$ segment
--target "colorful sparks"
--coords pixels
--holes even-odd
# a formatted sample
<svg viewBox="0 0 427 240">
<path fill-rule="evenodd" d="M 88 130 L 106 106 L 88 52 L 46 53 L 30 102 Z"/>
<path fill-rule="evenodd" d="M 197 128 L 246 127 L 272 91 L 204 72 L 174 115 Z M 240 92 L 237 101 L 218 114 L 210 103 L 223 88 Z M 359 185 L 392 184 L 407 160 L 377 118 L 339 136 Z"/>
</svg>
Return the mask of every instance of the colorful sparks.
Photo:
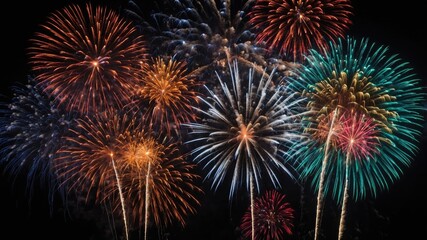
<svg viewBox="0 0 427 240">
<path fill-rule="evenodd" d="M 206 178 L 213 178 L 212 188 L 217 189 L 225 179 L 230 179 L 230 188 L 229 192 L 230 200 L 242 183 L 246 183 L 246 190 L 250 189 L 250 178 L 253 177 L 258 193 L 262 184 L 269 180 L 276 187 L 280 186 L 278 179 L 278 174 L 286 173 L 293 178 L 291 170 L 284 163 L 282 157 L 287 154 L 287 145 L 303 137 L 299 133 L 301 113 L 294 114 L 301 110 L 299 103 L 303 100 L 296 98 L 296 94 L 288 93 L 285 88 L 275 86 L 271 73 L 267 79 L 264 75 L 256 80 L 253 69 L 248 70 L 248 79 L 242 79 L 239 70 L 236 60 L 233 64 L 229 66 L 231 79 L 224 80 L 218 76 L 220 89 L 207 89 L 210 96 L 206 98 L 200 98 L 206 108 L 197 108 L 204 120 L 200 123 L 192 123 L 187 125 L 192 130 L 188 144 L 195 147 L 192 153 L 196 162 L 203 165 L 207 172 Z"/>
<path fill-rule="evenodd" d="M 78 111 L 85 113 L 116 109 L 122 107 L 129 99 L 141 69 L 141 63 L 145 58 L 145 44 L 132 23 L 123 18 L 117 13 L 105 7 L 93 7 L 89 3 L 84 10 L 78 5 L 70 5 L 51 14 L 46 23 L 41 26 L 42 30 L 36 33 L 29 48 L 30 60 L 33 71 L 37 74 L 35 79 L 44 86 L 45 91 L 68 110 Z"/>
<path fill-rule="evenodd" d="M 256 199 L 254 205 L 254 215 L 255 233 L 254 239 L 286 239 L 287 236 L 292 235 L 294 224 L 293 225 L 295 211 L 286 200 L 286 195 L 282 194 L 275 190 L 268 190 L 263 196 Z M 251 222 L 251 211 L 249 210 L 243 215 L 240 227 L 241 227 L 243 236 L 248 239 L 251 238 L 252 233 Z"/>
<path fill-rule="evenodd" d="M 325 54 L 328 48 L 328 41 L 335 41 L 340 37 L 344 37 L 346 31 L 353 22 L 349 19 L 352 15 L 352 7 L 349 0 L 257 0 L 249 14 L 250 18 L 249 22 L 257 33 L 256 42 L 265 43 L 271 51 L 278 49 L 286 58 L 295 61 L 302 61 L 310 49 L 315 49 Z"/>
</svg>

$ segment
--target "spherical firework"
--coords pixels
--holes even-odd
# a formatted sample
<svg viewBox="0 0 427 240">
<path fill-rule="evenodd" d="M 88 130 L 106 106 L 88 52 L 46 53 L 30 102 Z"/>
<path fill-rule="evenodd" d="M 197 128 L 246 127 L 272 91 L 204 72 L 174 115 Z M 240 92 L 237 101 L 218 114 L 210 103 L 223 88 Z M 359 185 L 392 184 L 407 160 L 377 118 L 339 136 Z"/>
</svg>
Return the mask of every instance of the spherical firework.
<svg viewBox="0 0 427 240">
<path fill-rule="evenodd" d="M 256 199 L 254 203 L 255 239 L 285 239 L 287 235 L 292 235 L 293 222 L 294 218 L 294 210 L 285 199 L 286 195 L 280 193 L 274 190 L 269 190 L 261 197 Z M 251 220 L 251 213 L 250 209 L 243 215 L 240 226 L 245 237 L 249 239 L 252 235 Z"/>
<path fill-rule="evenodd" d="M 81 194 L 87 194 L 86 199 L 98 202 L 104 200 L 107 192 L 112 189 L 116 189 L 115 171 L 111 162 L 116 162 L 120 157 L 122 153 L 122 147 L 125 143 L 137 125 L 134 120 L 129 115 L 110 112 L 104 112 L 89 116 L 75 119 L 75 123 L 70 132 L 65 138 L 65 145 L 58 151 L 59 156 L 55 160 L 55 168 L 63 184 L 68 186 L 69 190 L 73 190 Z"/>
<path fill-rule="evenodd" d="M 293 64 L 288 63 L 275 56 L 273 52 L 268 52 L 265 45 L 255 43 L 255 35 L 246 27 L 247 21 L 247 13 L 254 1 L 237 1 L 221 0 L 217 2 L 209 0 L 198 1 L 194 0 L 183 0 L 179 1 L 167 0 L 149 16 L 145 10 L 145 5 L 141 4 L 134 0 L 130 0 L 126 13 L 137 22 L 150 43 L 152 54 L 156 56 L 173 56 L 179 60 L 186 60 L 190 70 L 200 70 L 199 78 L 209 84 L 216 79 L 215 70 L 225 75 L 228 71 L 228 63 L 235 60 L 252 67 L 254 62 L 256 71 L 263 72 L 264 68 L 277 67 L 276 74 L 290 74 L 289 70 L 294 67 Z"/>
<path fill-rule="evenodd" d="M 126 200 L 129 201 L 131 210 L 131 218 L 138 229 L 145 224 L 151 225 L 150 221 L 154 220 L 154 224 L 159 227 L 170 225 L 176 221 L 185 226 L 185 217 L 196 212 L 196 206 L 201 205 L 197 197 L 204 192 L 196 185 L 200 177 L 193 172 L 195 165 L 190 163 L 185 160 L 185 155 L 181 154 L 178 144 L 166 139 L 155 139 L 146 134 L 143 136 L 139 136 L 126 144 L 123 149 L 123 158 L 118 161 L 122 175 L 122 180 L 123 192 Z"/>
<path fill-rule="evenodd" d="M 117 13 L 104 7 L 94 7 L 90 4 L 86 4 L 86 10 L 77 5 L 71 5 L 51 14 L 46 23 L 41 26 L 42 30 L 36 33 L 31 41 L 32 45 L 29 49 L 30 59 L 34 71 L 37 75 L 35 79 L 45 86 L 45 91 L 55 98 L 61 105 L 65 105 L 68 110 L 78 110 L 83 113 L 119 108 L 128 101 L 136 79 L 141 69 L 140 65 L 145 56 L 145 45 L 132 22 L 126 20 Z"/>
<path fill-rule="evenodd" d="M 404 167 L 409 167 L 413 155 L 417 150 L 417 140 L 420 133 L 420 125 L 423 96 L 419 85 L 419 81 L 407 62 L 402 61 L 397 55 L 389 55 L 387 47 L 375 45 L 366 39 L 359 41 L 349 37 L 345 41 L 339 40 L 338 44 L 330 44 L 331 51 L 325 56 L 316 50 L 312 50 L 308 58 L 308 64 L 299 70 L 298 76 L 291 84 L 294 89 L 307 97 L 307 106 L 312 114 L 304 119 L 307 127 L 307 133 L 313 136 L 313 140 L 301 147 L 298 159 L 301 177 L 306 178 L 311 177 L 312 184 L 316 189 L 321 173 L 322 159 L 325 154 L 326 143 L 325 134 L 318 134 L 322 129 L 322 125 L 331 126 L 330 114 L 336 110 L 338 117 L 331 129 L 335 133 L 335 127 L 339 125 L 340 115 L 347 111 L 352 111 L 356 114 L 372 119 L 375 129 L 374 138 L 379 140 L 378 148 L 379 153 L 372 156 L 368 155 L 369 161 L 355 161 L 350 168 L 351 195 L 356 199 L 366 198 L 367 192 L 375 196 L 379 190 L 388 189 L 390 184 L 400 177 Z M 336 199 L 342 199 L 342 185 L 345 173 L 345 154 L 339 150 L 338 141 L 332 141 L 326 167 L 325 191 L 330 194 Z"/>
<path fill-rule="evenodd" d="M 27 192 L 31 201 L 34 189 L 38 187 L 42 189 L 48 187 L 51 203 L 53 194 L 57 188 L 56 177 L 52 168 L 52 161 L 57 150 L 59 149 L 63 142 L 61 138 L 67 131 L 71 124 L 72 114 L 70 113 L 61 112 L 52 101 L 36 84 L 31 77 L 26 86 L 16 86 L 12 89 L 13 93 L 13 97 L 10 103 L 6 104 L 2 103 L 2 114 L 0 118 L 0 149 L 1 163 L 5 165 L 5 171 L 14 178 L 23 177 L 26 179 Z"/>
<path fill-rule="evenodd" d="M 359 161 L 368 160 L 374 158 L 374 154 L 378 153 L 377 147 L 379 146 L 378 131 L 376 128 L 377 126 L 373 119 L 364 115 L 359 115 L 355 113 L 347 111 L 342 114 L 338 122 L 340 126 L 339 131 L 335 130 L 337 144 L 338 146 L 344 154 L 348 154 L 355 160 L 361 160 Z"/>
<path fill-rule="evenodd" d="M 302 138 L 298 131 L 300 126 L 299 115 L 293 113 L 301 111 L 299 104 L 301 99 L 295 97 L 295 94 L 289 94 L 284 87 L 276 87 L 271 74 L 267 79 L 264 74 L 259 80 L 255 79 L 253 69 L 248 70 L 248 79 L 242 80 L 236 60 L 232 67 L 230 64 L 231 78 L 225 81 L 218 77 L 220 89 L 209 90 L 210 98 L 200 98 L 207 108 L 198 108 L 199 112 L 204 116 L 203 123 L 193 123 L 186 125 L 192 130 L 189 135 L 193 138 L 187 143 L 196 145 L 193 149 L 194 161 L 205 165 L 204 168 L 209 170 L 206 178 L 213 178 L 212 188 L 217 189 L 224 180 L 230 178 L 231 183 L 229 195 L 231 200 L 233 195 L 244 181 L 248 190 L 251 184 L 250 179 L 254 178 L 258 193 L 263 182 L 261 178 L 266 182 L 270 180 L 275 187 L 280 186 L 278 175 L 283 171 L 293 177 L 293 174 L 282 161 L 282 157 L 287 154 L 287 145 Z"/>
<path fill-rule="evenodd" d="M 138 108 L 142 108 L 145 113 L 144 118 L 148 120 L 150 126 L 160 132 L 165 131 L 170 135 L 172 131 L 177 133 L 182 123 L 186 123 L 197 120 L 192 107 L 198 105 L 198 101 L 196 89 L 200 84 L 196 84 L 195 76 L 187 71 L 186 63 L 182 61 L 171 60 L 167 61 L 160 58 L 156 58 L 153 63 L 144 65 L 141 82 L 136 91 L 136 95 L 132 104 L 137 106 Z M 144 104 L 148 108 L 144 109 Z"/>
<path fill-rule="evenodd" d="M 257 0 L 249 14 L 250 18 L 249 22 L 257 33 L 256 40 L 259 42 L 265 42 L 270 48 L 270 50 L 277 49 L 289 59 L 300 62 L 310 49 L 314 48 L 324 53 L 328 48 L 328 41 L 334 41 L 339 37 L 344 37 L 345 32 L 352 23 L 349 17 L 352 16 L 352 7 L 349 0 L 323 0 L 319 1 L 313 0 Z"/>
</svg>

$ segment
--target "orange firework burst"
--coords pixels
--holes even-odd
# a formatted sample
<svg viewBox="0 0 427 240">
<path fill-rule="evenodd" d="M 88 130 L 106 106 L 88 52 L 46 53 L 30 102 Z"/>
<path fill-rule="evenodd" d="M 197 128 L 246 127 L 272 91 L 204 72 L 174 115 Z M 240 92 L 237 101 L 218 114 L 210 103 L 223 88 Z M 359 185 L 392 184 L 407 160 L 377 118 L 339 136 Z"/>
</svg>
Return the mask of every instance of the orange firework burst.
<svg viewBox="0 0 427 240">
<path fill-rule="evenodd" d="M 139 107 L 146 105 L 148 109 L 147 110 L 144 117 L 148 120 L 151 128 L 160 128 L 159 131 L 166 131 L 169 136 L 173 128 L 177 132 L 181 124 L 196 120 L 196 115 L 193 110 L 193 106 L 199 103 L 195 89 L 199 84 L 195 81 L 195 77 L 191 72 L 187 72 L 187 67 L 185 61 L 178 61 L 171 59 L 167 61 L 157 57 L 152 64 L 143 64 L 143 76 L 141 80 L 141 85 L 136 94 L 134 103 Z"/>
<path fill-rule="evenodd" d="M 136 225 L 141 226 L 145 223 L 145 233 L 147 230 L 147 225 L 152 217 L 156 226 L 166 226 L 176 221 L 180 222 L 184 227 L 185 223 L 185 216 L 196 213 L 195 205 L 200 205 L 197 195 L 203 192 L 196 184 L 200 176 L 192 172 L 195 165 L 187 162 L 184 155 L 180 153 L 178 145 L 165 138 L 160 141 L 144 133 L 144 135 L 134 135 L 133 140 L 123 147 L 123 157 L 118 163 L 122 177 L 122 185 L 125 198 L 129 201 L 131 209 L 131 218 Z M 145 221 L 143 217 L 145 214 Z"/>
<path fill-rule="evenodd" d="M 328 40 L 334 41 L 339 37 L 344 37 L 344 33 L 349 27 L 352 22 L 349 18 L 352 14 L 352 7 L 349 0 L 257 0 L 251 12 L 249 21 L 258 33 L 256 38 L 258 42 L 265 42 L 271 49 L 275 49 L 279 48 L 281 54 L 287 55 L 294 60 L 302 60 L 304 55 L 313 47 L 323 51 L 328 49 Z"/>
<path fill-rule="evenodd" d="M 55 168 L 63 184 L 79 194 L 87 194 L 86 200 L 94 200 L 98 202 L 102 201 L 106 198 L 106 194 L 112 189 L 116 189 L 116 175 L 113 163 L 118 166 L 117 160 L 121 158 L 123 146 L 129 141 L 130 137 L 140 131 L 131 116 L 114 113 L 103 112 L 93 116 L 75 120 L 76 122 L 70 130 L 70 134 L 65 139 L 65 143 L 59 152 L 60 156 L 54 160 Z"/>
<path fill-rule="evenodd" d="M 131 90 L 134 86 L 141 69 L 140 64 L 144 60 L 146 51 L 144 42 L 131 22 L 120 17 L 118 13 L 103 7 L 93 8 L 91 4 L 86 4 L 86 10 L 77 5 L 71 5 L 53 13 L 31 41 L 32 45 L 29 49 L 30 61 L 36 74 L 36 78 L 49 94 L 53 96 L 61 105 L 65 105 L 68 110 L 76 110 L 85 113 L 120 107 L 130 99 Z"/>
</svg>

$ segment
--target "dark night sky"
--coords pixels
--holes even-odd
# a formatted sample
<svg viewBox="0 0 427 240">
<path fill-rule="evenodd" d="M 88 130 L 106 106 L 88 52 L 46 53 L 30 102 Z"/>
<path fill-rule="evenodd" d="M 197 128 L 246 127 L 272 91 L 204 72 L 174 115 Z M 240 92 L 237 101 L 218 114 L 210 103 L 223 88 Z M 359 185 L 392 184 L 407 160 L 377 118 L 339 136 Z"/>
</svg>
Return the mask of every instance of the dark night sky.
<svg viewBox="0 0 427 240">
<path fill-rule="evenodd" d="M 349 228 L 353 228 L 352 232 L 362 231 L 359 239 L 427 239 L 427 165 L 426 161 L 427 143 L 427 134 L 425 128 L 420 143 L 420 150 L 410 167 L 406 169 L 401 179 L 391 186 L 389 191 L 380 193 L 377 199 L 366 201 L 352 205 L 349 220 Z M 400 1 L 378 0 L 367 0 L 361 1 L 353 0 L 354 10 L 353 23 L 348 34 L 358 37 L 367 37 L 376 43 L 389 46 L 390 53 L 397 53 L 403 59 L 409 62 L 425 86 L 427 86 L 427 45 L 427 20 L 426 16 L 427 2 L 421 1 Z M 70 219 L 58 210 L 50 218 L 47 204 L 41 193 L 36 195 L 34 203 L 30 209 L 22 198 L 22 189 L 12 189 L 8 181 L 3 176 L 0 180 L 0 217 L 4 223 L 0 225 L 0 232 L 3 236 L 12 235 L 11 239 L 39 238 L 46 239 L 103 239 L 95 219 L 80 216 Z M 43 23 L 50 12 L 60 9 L 68 3 L 85 1 L 47 0 L 27 1 L 12 1 L 2 5 L 1 24 L 2 35 L 1 94 L 9 94 L 9 87 L 15 82 L 26 82 L 26 76 L 30 73 L 26 53 L 28 42 L 38 25 Z M 170 239 L 237 239 L 235 231 L 236 223 L 248 204 L 243 207 L 236 204 L 228 204 L 227 198 L 220 193 L 208 193 L 202 201 L 205 205 L 200 210 L 198 214 L 190 219 L 185 229 L 171 229 Z M 338 223 L 325 221 L 330 224 L 324 224 L 325 231 L 336 231 Z M 304 239 L 304 233 L 297 233 L 294 239 Z M 308 205 L 315 200 L 313 196 L 308 196 Z M 336 208 L 336 206 L 326 206 L 325 210 Z M 314 226 L 314 222 L 306 224 Z M 295 199 L 294 205 L 299 204 Z M 60 235 L 54 231 L 61 231 Z M 155 233 L 153 239 L 158 238 Z"/>
</svg>

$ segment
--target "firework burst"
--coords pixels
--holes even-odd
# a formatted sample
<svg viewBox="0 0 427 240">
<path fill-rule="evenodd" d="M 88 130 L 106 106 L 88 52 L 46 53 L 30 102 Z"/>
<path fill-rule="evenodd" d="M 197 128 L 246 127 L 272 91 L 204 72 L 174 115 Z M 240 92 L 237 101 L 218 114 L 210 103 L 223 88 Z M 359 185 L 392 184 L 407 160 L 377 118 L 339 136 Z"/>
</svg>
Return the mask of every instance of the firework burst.
<svg viewBox="0 0 427 240">
<path fill-rule="evenodd" d="M 2 103 L 2 107 L 0 121 L 0 149 L 1 163 L 5 165 L 5 171 L 14 178 L 24 175 L 26 179 L 27 193 L 30 201 L 36 187 L 43 189 L 47 186 L 49 191 L 49 203 L 52 204 L 53 198 L 53 194 L 58 186 L 56 184 L 57 180 L 52 168 L 52 162 L 56 152 L 60 147 L 63 142 L 61 138 L 67 131 L 71 124 L 72 114 L 70 113 L 61 112 L 47 95 L 38 87 L 33 79 L 29 78 L 27 85 L 23 86 L 16 86 L 12 89 L 13 95 L 11 103 L 7 104 Z M 40 185 L 36 185 L 38 180 Z"/>
<path fill-rule="evenodd" d="M 197 144 L 192 152 L 195 161 L 204 165 L 204 169 L 209 169 L 206 178 L 213 178 L 212 188 L 217 189 L 224 180 L 231 177 L 230 191 L 229 193 L 230 199 L 240 186 L 245 182 L 247 190 L 252 189 L 252 178 L 259 193 L 262 184 L 261 177 L 265 182 L 268 178 L 275 187 L 281 186 L 278 180 L 278 173 L 282 171 L 292 176 L 292 172 L 283 164 L 282 157 L 287 154 L 287 145 L 301 138 L 298 132 L 300 115 L 293 114 L 301 110 L 299 105 L 300 99 L 295 97 L 296 94 L 288 94 L 285 88 L 275 86 L 272 75 L 268 78 L 262 77 L 258 80 L 254 78 L 254 71 L 250 68 L 247 80 L 242 80 L 236 60 L 230 68 L 231 79 L 227 79 L 227 83 L 218 76 L 220 88 L 213 90 L 208 89 L 210 97 L 206 98 L 200 98 L 207 108 L 206 110 L 199 108 L 198 110 L 204 117 L 203 123 L 193 123 L 186 125 L 193 130 L 189 134 L 194 137 L 187 144 Z"/>
<path fill-rule="evenodd" d="M 115 112 L 103 112 L 94 115 L 76 119 L 75 127 L 70 130 L 70 134 L 65 137 L 65 144 L 58 152 L 58 156 L 55 160 L 55 169 L 62 185 L 66 186 L 68 190 L 84 196 L 86 202 L 94 201 L 98 203 L 109 200 L 110 191 L 118 191 L 124 223 L 126 238 L 128 240 L 128 227 L 125 200 L 123 196 L 120 168 L 117 162 L 122 156 L 122 146 L 126 144 L 131 134 L 138 131 L 137 125 L 132 117 L 128 115 Z"/>
<path fill-rule="evenodd" d="M 347 111 L 342 114 L 338 124 L 341 126 L 336 134 L 337 134 L 338 147 L 345 153 L 345 175 L 344 190 L 343 196 L 338 239 L 342 239 L 344 234 L 345 220 L 347 213 L 347 205 L 349 197 L 349 168 L 352 163 L 351 160 L 356 161 L 368 161 L 374 158 L 374 154 L 378 153 L 377 146 L 380 145 L 376 136 L 377 134 L 376 125 L 371 118 L 364 116 L 365 115 L 359 116 L 358 114 L 351 111 Z"/>
<path fill-rule="evenodd" d="M 419 83 L 408 62 L 404 62 L 396 55 L 389 55 L 387 46 L 378 46 L 364 38 L 359 42 L 349 37 L 345 41 L 339 40 L 338 44 L 330 44 L 331 51 L 325 56 L 313 49 L 307 63 L 299 72 L 300 77 L 292 81 L 292 87 L 307 97 L 307 106 L 312 114 L 304 119 L 307 131 L 314 139 L 304 146 L 300 146 L 299 169 L 303 178 L 311 177 L 312 184 L 316 189 L 320 178 L 325 147 L 325 134 L 319 134 L 325 124 L 331 126 L 331 113 L 337 111 L 337 121 L 347 109 L 371 119 L 375 125 L 375 137 L 379 142 L 378 150 L 380 154 L 375 154 L 370 161 L 356 161 L 351 165 L 350 174 L 352 195 L 356 200 L 365 198 L 368 192 L 375 197 L 378 191 L 388 189 L 390 184 L 399 178 L 404 168 L 410 165 L 412 157 L 417 150 L 417 141 L 420 131 L 421 114 L 423 97 Z M 344 182 L 345 156 L 339 149 L 338 141 L 333 140 L 331 146 L 330 152 L 325 169 L 328 176 L 325 180 L 325 191 L 331 193 L 334 199 L 342 199 L 342 182 Z M 334 131 L 339 121 L 330 128 Z"/>
<path fill-rule="evenodd" d="M 168 0 L 162 5 L 157 7 L 158 11 L 148 17 L 143 5 L 134 0 L 130 0 L 126 13 L 134 19 L 140 25 L 152 48 L 152 54 L 156 56 L 161 55 L 173 56 L 178 59 L 185 59 L 190 69 L 201 71 L 199 78 L 204 80 L 209 79 L 215 79 L 215 70 L 224 74 L 228 73 L 228 63 L 235 60 L 254 68 L 259 72 L 263 72 L 264 68 L 277 67 L 276 73 L 290 74 L 289 69 L 294 68 L 293 64 L 282 61 L 272 53 L 268 53 L 264 45 L 255 43 L 255 36 L 247 27 L 247 14 L 255 0 L 245 1 L 237 1 L 223 0 L 217 1 L 205 0 L 201 1 L 191 0 L 184 0 L 178 1 Z"/>
<path fill-rule="evenodd" d="M 35 79 L 45 86 L 45 91 L 55 98 L 61 105 L 65 105 L 68 110 L 77 110 L 84 113 L 99 111 L 122 107 L 128 101 L 133 87 L 141 69 L 141 61 L 144 61 L 146 49 L 141 37 L 132 23 L 119 16 L 116 12 L 103 7 L 93 7 L 88 3 L 85 9 L 77 5 L 71 5 L 51 14 L 45 24 L 41 25 L 42 30 L 36 33 L 31 41 L 32 45 L 29 49 L 31 67 L 37 75 Z"/>
<path fill-rule="evenodd" d="M 178 144 L 167 138 L 161 139 L 156 139 L 146 134 L 142 136 L 135 137 L 125 145 L 123 151 L 124 155 L 119 163 L 122 174 L 122 180 L 125 198 L 129 201 L 131 208 L 130 214 L 134 223 L 138 227 L 144 225 L 146 235 L 147 233 L 147 228 L 152 218 L 156 227 L 167 226 L 177 221 L 183 226 L 185 226 L 185 217 L 196 212 L 196 206 L 201 205 L 197 197 L 204 192 L 196 185 L 201 177 L 193 172 L 195 165 L 185 161 L 185 155 L 181 154 Z"/>
<path fill-rule="evenodd" d="M 294 210 L 286 200 L 284 195 L 274 190 L 271 190 L 266 192 L 263 196 L 256 199 L 254 203 L 254 213 L 255 235 L 254 239 L 285 239 L 286 235 L 292 235 L 293 222 L 294 218 Z M 252 235 L 251 220 L 251 212 L 249 209 L 243 216 L 240 226 L 244 237 L 249 239 Z"/>
<path fill-rule="evenodd" d="M 277 49 L 289 59 L 300 62 L 310 49 L 314 48 L 323 52 L 328 49 L 328 41 L 334 41 L 340 37 L 344 37 L 345 32 L 352 23 L 349 17 L 352 16 L 352 7 L 349 0 L 323 0 L 319 1 L 313 0 L 257 0 L 249 14 L 250 18 L 249 22 L 257 34 L 256 41 L 266 43 L 270 50 Z"/>
<path fill-rule="evenodd" d="M 171 59 L 167 61 L 157 57 L 152 64 L 145 64 L 142 70 L 143 74 L 141 82 L 136 91 L 136 95 L 132 104 L 140 108 L 148 107 L 144 111 L 144 118 L 148 120 L 150 127 L 159 132 L 166 131 L 169 136 L 173 132 L 179 133 L 179 129 L 182 123 L 187 123 L 191 121 L 196 121 L 196 116 L 193 110 L 193 106 L 198 105 L 199 101 L 197 97 L 196 87 L 200 85 L 195 82 L 195 75 L 187 71 L 187 67 L 185 62 Z"/>
</svg>

